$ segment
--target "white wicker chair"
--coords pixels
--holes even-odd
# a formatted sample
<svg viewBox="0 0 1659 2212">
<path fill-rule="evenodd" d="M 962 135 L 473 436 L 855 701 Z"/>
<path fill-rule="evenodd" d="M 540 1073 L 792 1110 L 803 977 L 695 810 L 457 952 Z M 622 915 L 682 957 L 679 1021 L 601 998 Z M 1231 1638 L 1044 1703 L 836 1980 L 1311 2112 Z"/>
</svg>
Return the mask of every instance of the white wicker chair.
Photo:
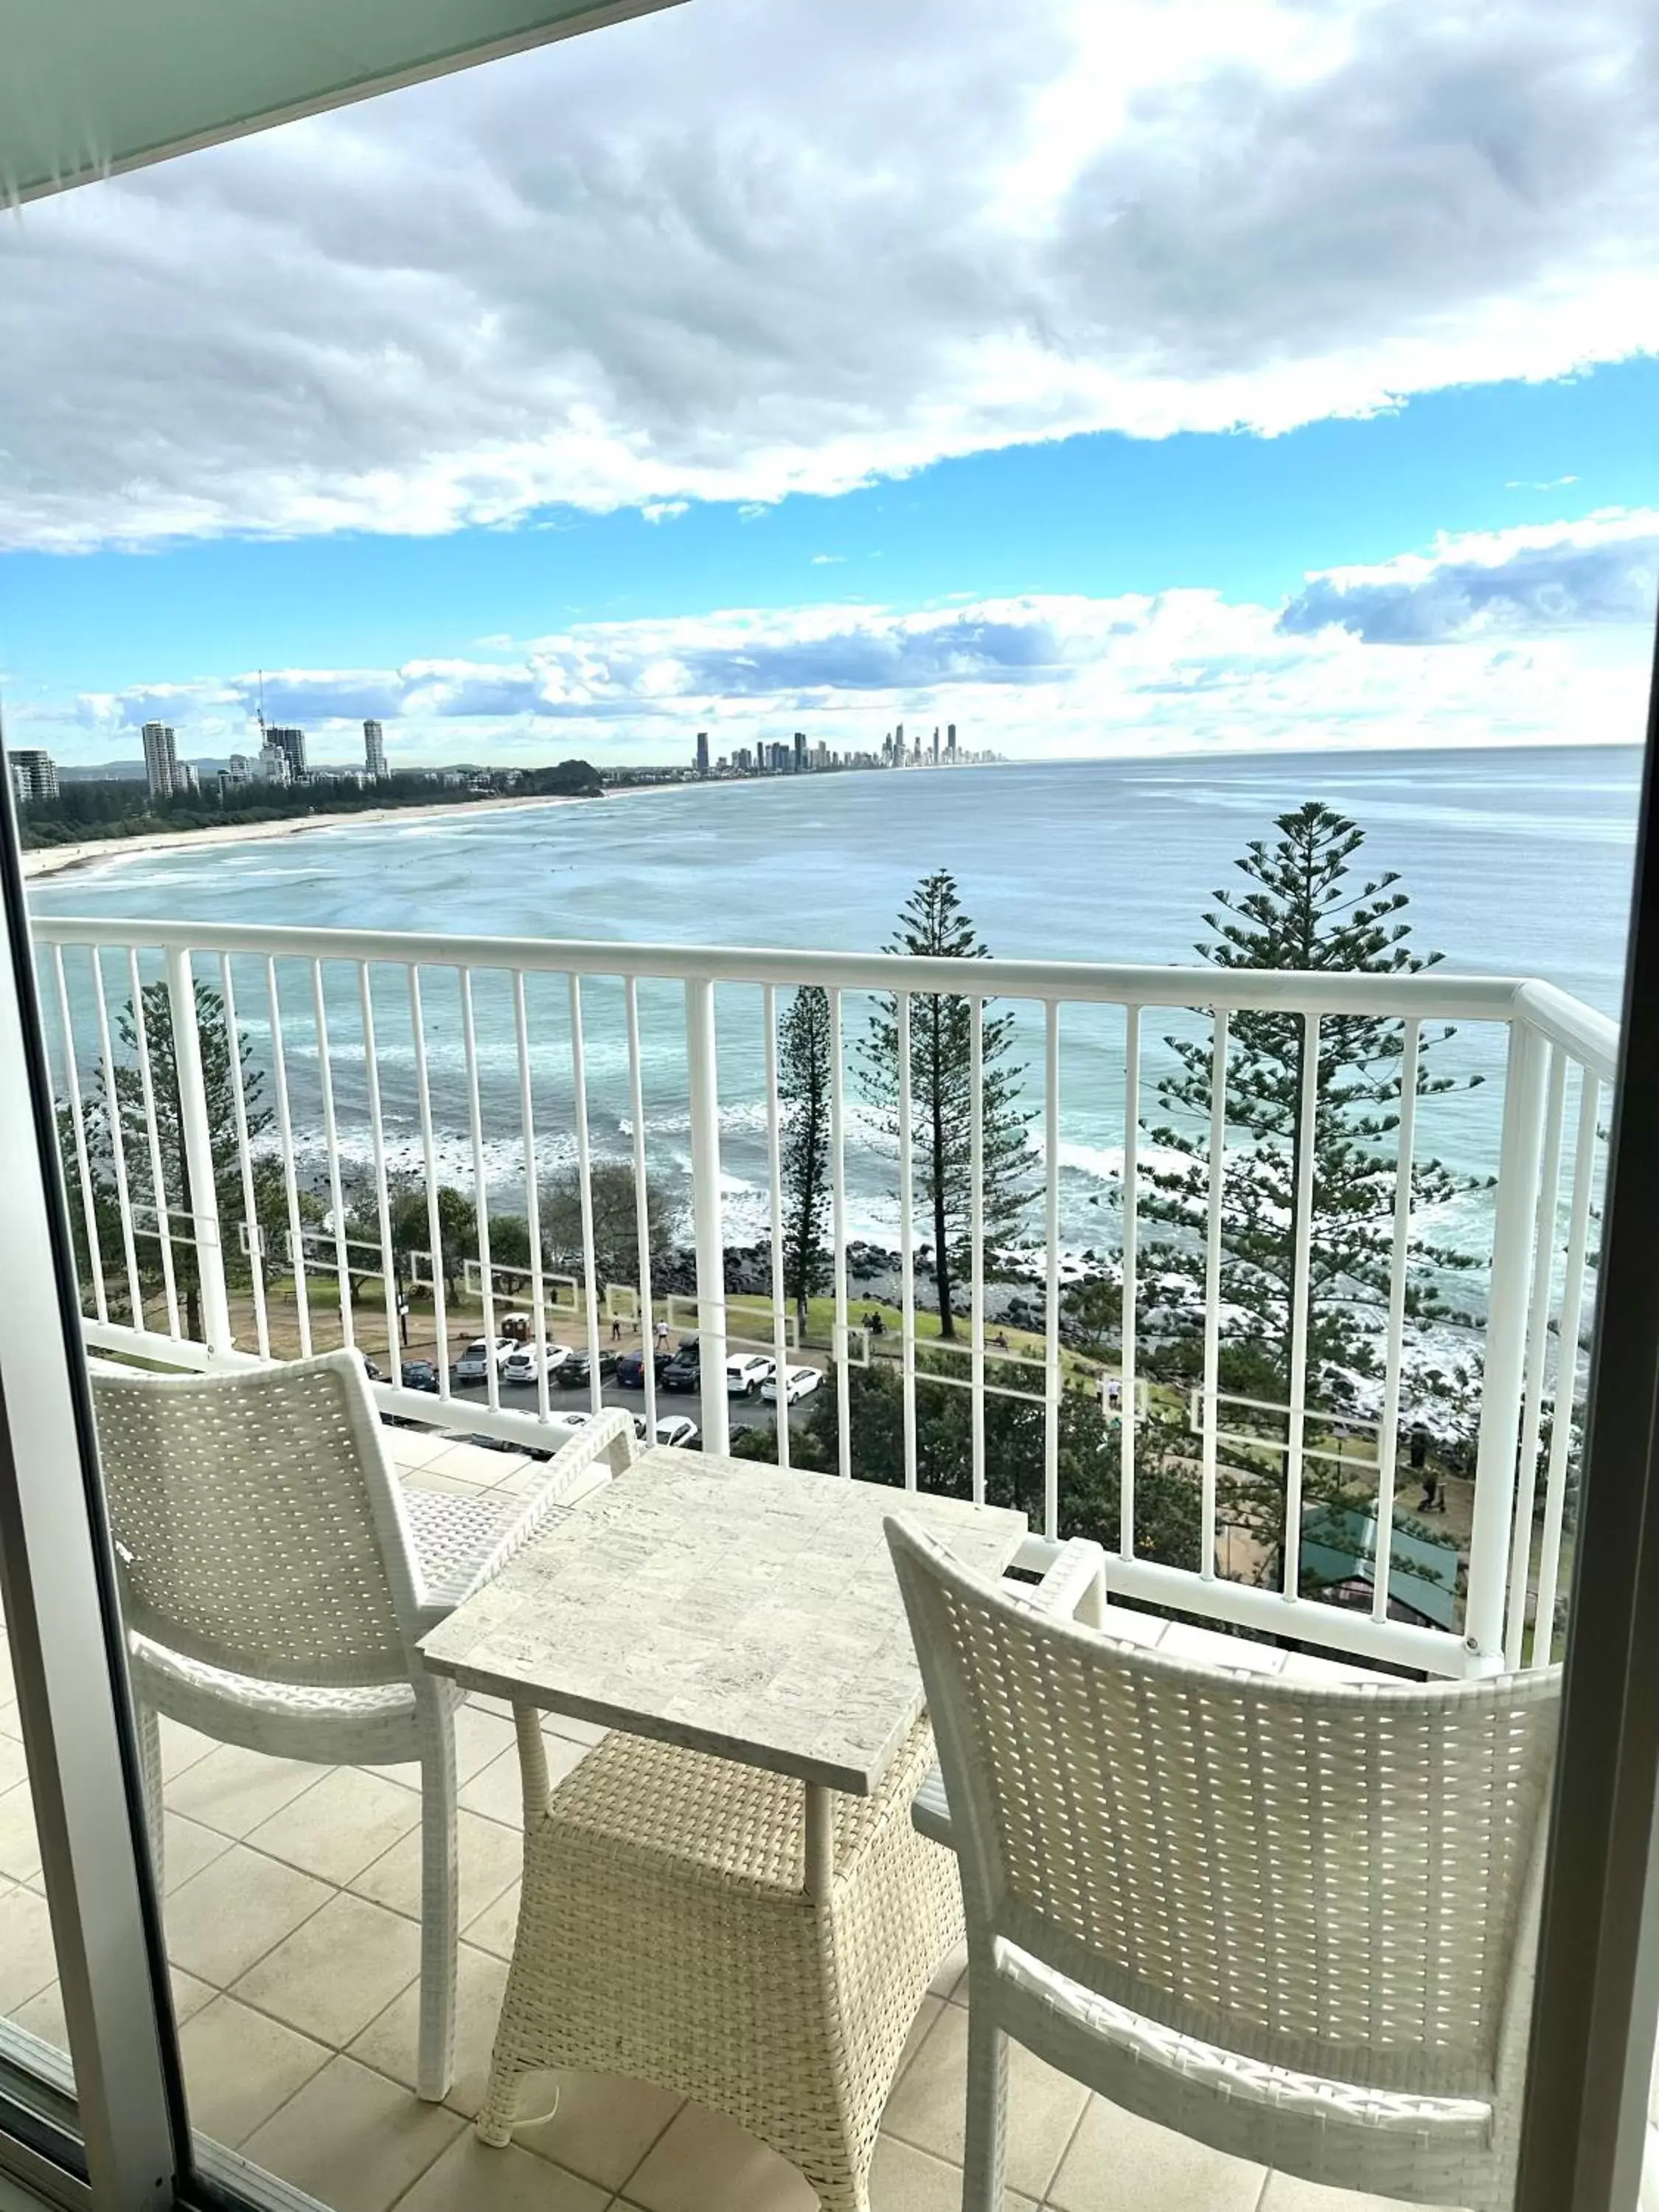
<svg viewBox="0 0 1659 2212">
<path fill-rule="evenodd" d="M 1230 2153 L 1328 2185 L 1479 2212 L 1507 2212 L 1512 2202 L 1548 1791 L 1560 1694 L 1558 1669 L 1444 1686 L 1325 1684 L 1218 1670 L 1141 1649 L 1051 1615 L 963 1569 L 926 1535 L 895 1519 L 887 1527 L 927 1687 L 944 1779 L 918 1797 L 917 1826 L 957 1850 L 968 1929 L 969 2032 L 963 2212 L 1001 2212 L 1008 2035 L 1123 2107 Z"/>
<path fill-rule="evenodd" d="M 619 1469 L 635 1455 L 631 1420 L 621 1412 L 596 1420 L 559 1452 L 527 1496 L 507 1498 L 404 1488 L 397 1478 L 359 1357 L 343 1352 L 289 1364 L 218 1376 L 94 1373 L 98 1440 L 117 1552 L 157 1883 L 162 1879 L 162 1796 L 158 1713 L 226 1741 L 296 1760 L 369 1765 L 420 1761 L 422 1794 L 422 1913 L 419 2095 L 441 2101 L 452 2075 L 457 1929 L 453 1688 L 425 1674 L 416 1641 L 499 1570 L 562 1506 L 600 1458 Z"/>
</svg>

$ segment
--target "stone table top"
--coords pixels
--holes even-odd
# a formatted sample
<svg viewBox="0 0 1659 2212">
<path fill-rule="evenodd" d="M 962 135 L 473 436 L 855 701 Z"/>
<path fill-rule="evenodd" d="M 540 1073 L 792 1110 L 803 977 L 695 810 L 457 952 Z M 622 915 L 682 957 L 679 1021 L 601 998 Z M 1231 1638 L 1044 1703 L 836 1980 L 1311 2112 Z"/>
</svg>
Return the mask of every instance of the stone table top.
<svg viewBox="0 0 1659 2212">
<path fill-rule="evenodd" d="M 725 1457 L 657 1447 L 534 1540 L 495 1579 L 422 1640 L 427 1666 L 470 1689 L 689 1747 L 856 1795 L 872 1794 L 923 1706 L 921 1680 L 882 1524 L 886 1515 L 903 1513 L 930 1530 L 966 1565 L 994 1577 L 1012 1561 L 1027 1527 L 1024 1514 Z"/>
</svg>

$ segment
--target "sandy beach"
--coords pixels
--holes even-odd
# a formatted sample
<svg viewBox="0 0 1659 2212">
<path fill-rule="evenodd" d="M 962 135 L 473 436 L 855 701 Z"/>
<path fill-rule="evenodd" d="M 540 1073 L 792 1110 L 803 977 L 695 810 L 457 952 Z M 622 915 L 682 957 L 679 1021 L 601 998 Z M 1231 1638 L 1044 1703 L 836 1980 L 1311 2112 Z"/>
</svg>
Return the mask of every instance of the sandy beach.
<svg viewBox="0 0 1659 2212">
<path fill-rule="evenodd" d="M 590 799 L 574 796 L 507 796 L 469 801 L 435 800 L 428 805 L 361 809 L 307 815 L 264 823 L 94 840 L 27 851 L 21 857 L 25 878 L 45 878 L 94 863 L 182 848 L 289 837 L 311 831 L 424 818 L 435 816 L 471 816 L 484 811 L 525 810 L 593 803 Z M 604 796 L 633 795 L 631 788 L 623 793 L 607 793 Z"/>
</svg>

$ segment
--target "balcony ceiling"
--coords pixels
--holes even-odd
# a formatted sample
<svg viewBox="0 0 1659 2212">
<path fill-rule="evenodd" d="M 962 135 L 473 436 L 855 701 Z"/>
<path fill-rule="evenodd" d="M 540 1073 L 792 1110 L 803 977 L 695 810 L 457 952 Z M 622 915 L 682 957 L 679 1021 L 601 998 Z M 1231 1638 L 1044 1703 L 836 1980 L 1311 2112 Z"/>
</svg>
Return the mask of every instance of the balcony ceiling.
<svg viewBox="0 0 1659 2212">
<path fill-rule="evenodd" d="M 672 4 L 669 0 L 0 0 L 0 203 L 26 201 L 375 94 Z"/>
</svg>

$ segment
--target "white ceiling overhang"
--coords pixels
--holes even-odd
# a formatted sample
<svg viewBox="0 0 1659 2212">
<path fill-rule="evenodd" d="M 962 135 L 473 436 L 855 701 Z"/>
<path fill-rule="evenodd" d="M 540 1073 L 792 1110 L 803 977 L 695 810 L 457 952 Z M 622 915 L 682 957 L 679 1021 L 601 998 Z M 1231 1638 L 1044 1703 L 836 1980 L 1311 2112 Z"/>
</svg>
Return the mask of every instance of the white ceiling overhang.
<svg viewBox="0 0 1659 2212">
<path fill-rule="evenodd" d="M 0 204 L 26 201 L 476 64 L 675 4 L 670 0 L 0 0 Z"/>
</svg>

